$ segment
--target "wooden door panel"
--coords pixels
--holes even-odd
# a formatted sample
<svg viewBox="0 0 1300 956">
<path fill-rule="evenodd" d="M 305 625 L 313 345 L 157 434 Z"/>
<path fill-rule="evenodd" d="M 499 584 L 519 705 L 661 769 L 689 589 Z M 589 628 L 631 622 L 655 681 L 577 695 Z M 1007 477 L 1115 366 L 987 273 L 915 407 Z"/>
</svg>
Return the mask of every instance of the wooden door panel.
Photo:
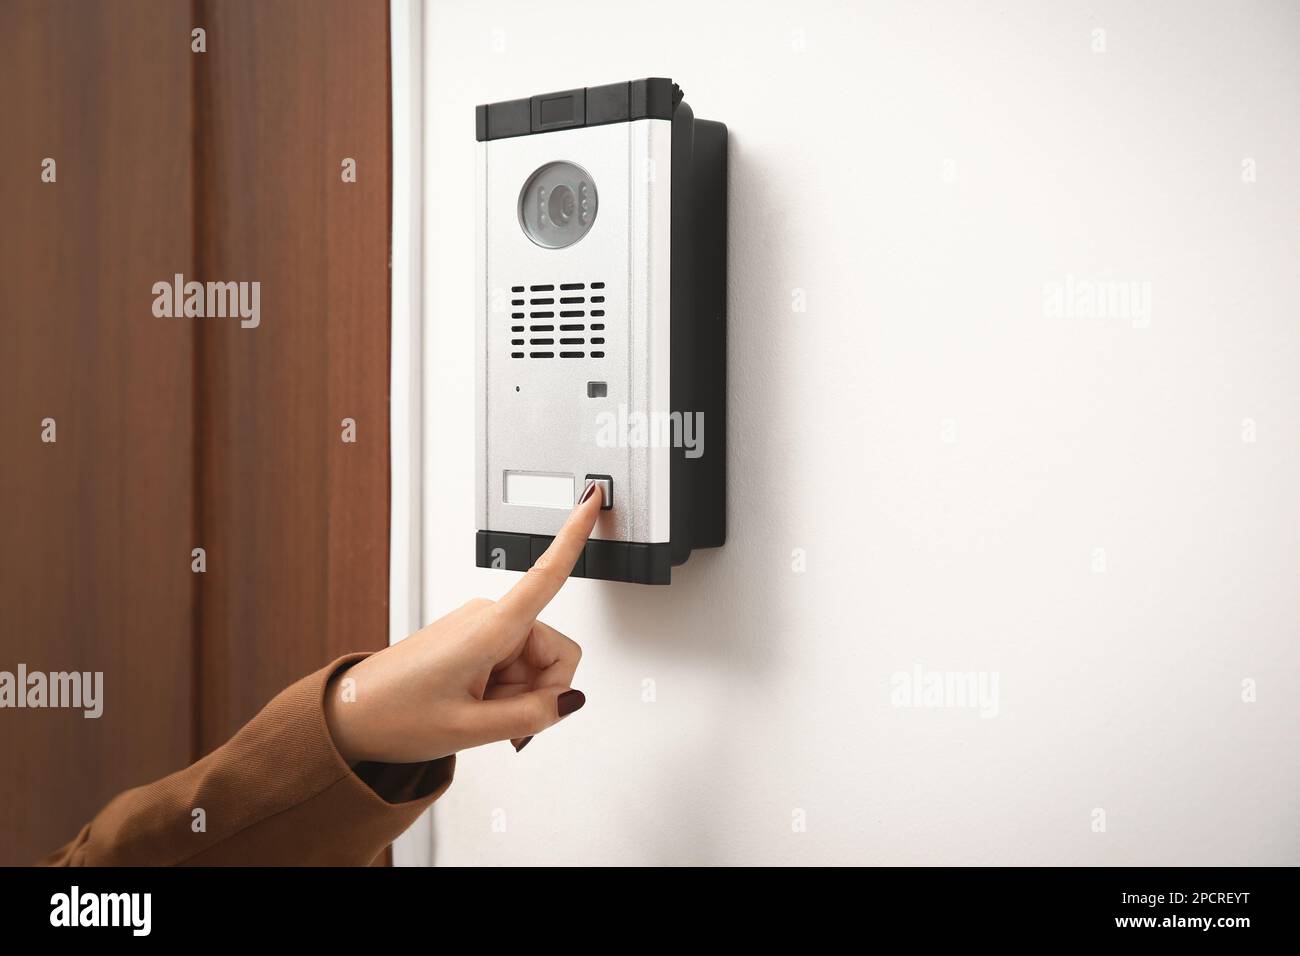
<svg viewBox="0 0 1300 956">
<path fill-rule="evenodd" d="M 4 146 L 0 151 L 0 448 L 0 668 L 13 673 L 20 662 L 37 671 L 103 671 L 105 709 L 97 720 L 70 710 L 0 710 L 0 865 L 32 862 L 64 842 L 115 792 L 182 767 L 191 757 L 193 592 L 189 553 L 194 544 L 193 323 L 152 315 L 152 283 L 192 269 L 191 85 L 188 8 L 148 2 L 83 3 L 13 0 L 0 5 L 0 60 L 9 79 L 0 85 Z M 44 418 L 55 419 L 55 443 L 40 441 Z M 54 159 L 55 182 L 41 182 L 41 163 Z"/>
<path fill-rule="evenodd" d="M 0 864 L 31 862 L 67 840 L 116 792 L 176 770 L 222 742 L 286 684 L 347 650 L 382 647 L 387 642 L 389 190 L 388 14 L 386 2 L 207 0 L 8 0 L 0 6 L 0 60 L 10 81 L 0 84 L 0 264 L 0 669 L 103 670 L 106 708 L 98 721 L 68 711 L 0 710 Z M 191 281 L 259 281 L 261 325 L 245 330 L 236 319 L 154 317 L 152 286 L 179 273 Z M 57 161 L 57 183 L 40 182 L 40 162 L 48 155 Z M 41 443 L 41 420 L 56 419 L 57 443 Z M 191 573 L 193 547 L 206 548 L 207 572 Z M 206 53 L 191 52 L 190 30 L 206 30 Z M 355 419 L 357 442 L 340 441 L 343 418 Z M 357 182 L 339 177 L 344 157 L 356 160 Z"/>
<path fill-rule="evenodd" d="M 196 76 L 198 189 L 201 216 L 197 255 L 204 276 L 261 282 L 261 323 L 253 330 L 228 322 L 206 323 L 200 332 L 199 431 L 200 527 L 211 558 L 199 598 L 200 751 L 217 746 L 282 686 L 344 652 L 382 647 L 387 643 L 388 464 L 389 129 L 387 3 L 338 0 L 267 4 L 256 0 L 225 0 L 199 5 L 210 43 Z M 356 421 L 356 443 L 341 441 L 345 417 Z M 343 182 L 343 160 L 356 161 L 357 182 Z"/>
</svg>

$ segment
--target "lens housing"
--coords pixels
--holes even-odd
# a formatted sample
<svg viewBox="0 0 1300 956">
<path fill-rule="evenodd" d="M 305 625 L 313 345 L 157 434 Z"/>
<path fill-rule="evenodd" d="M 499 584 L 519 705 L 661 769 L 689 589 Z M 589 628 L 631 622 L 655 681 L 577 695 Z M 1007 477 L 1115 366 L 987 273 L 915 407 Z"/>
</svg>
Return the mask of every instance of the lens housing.
<svg viewBox="0 0 1300 956">
<path fill-rule="evenodd" d="M 590 231 L 598 212 L 598 197 L 594 179 L 581 167 L 568 161 L 553 161 L 537 169 L 526 181 L 520 193 L 518 214 L 521 227 L 530 240 L 543 248 L 560 249 L 574 244 Z"/>
</svg>

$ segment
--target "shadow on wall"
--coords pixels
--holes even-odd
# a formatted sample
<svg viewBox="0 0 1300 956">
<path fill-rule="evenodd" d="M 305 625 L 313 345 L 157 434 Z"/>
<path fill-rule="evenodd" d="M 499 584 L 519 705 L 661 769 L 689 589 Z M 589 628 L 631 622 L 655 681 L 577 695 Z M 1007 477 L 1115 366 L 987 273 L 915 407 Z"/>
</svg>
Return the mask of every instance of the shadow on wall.
<svg viewBox="0 0 1300 956">
<path fill-rule="evenodd" d="M 790 299 L 785 283 L 788 251 L 781 232 L 762 228 L 774 204 L 781 171 L 762 167 L 733 132 L 729 137 L 728 356 L 728 538 L 723 548 L 694 551 L 686 563 L 673 569 L 673 583 L 666 588 L 616 585 L 600 594 L 612 639 L 624 645 L 652 644 L 657 655 L 686 662 L 718 691 L 712 724 L 703 724 L 673 754 L 674 767 L 663 767 L 667 777 L 695 778 L 702 766 L 717 767 L 716 792 L 725 794 L 743 783 L 733 762 L 738 725 L 726 698 L 763 684 L 789 644 L 803 640 L 802 588 L 792 587 L 791 553 L 797 541 L 803 508 L 791 503 L 812 486 L 798 468 L 797 437 L 789 427 L 789 410 L 798 406 L 800 384 L 789 379 L 778 345 L 788 335 L 781 309 Z M 717 860 L 715 826 L 692 805 L 665 815 L 681 824 L 668 845 L 661 836 L 647 842 L 666 865 Z M 624 808 L 629 822 L 641 816 L 634 804 Z"/>
<path fill-rule="evenodd" d="M 775 174 L 751 165 L 732 132 L 729 143 L 728 420 L 728 538 L 723 548 L 694 550 L 686 563 L 675 568 L 669 587 L 619 586 L 604 603 L 622 641 L 654 640 L 656 647 L 679 656 L 721 660 L 744 675 L 757 676 L 767 665 L 773 641 L 796 630 L 788 612 L 790 564 L 789 546 L 790 499 L 801 487 L 793 455 L 784 454 L 770 428 L 798 399 L 772 344 L 789 331 L 777 328 L 780 306 L 788 292 L 778 287 L 786 254 L 779 233 L 766 232 L 753 243 L 762 209 L 770 208 L 768 184 Z M 706 421 L 704 449 L 708 455 L 708 425 Z"/>
</svg>

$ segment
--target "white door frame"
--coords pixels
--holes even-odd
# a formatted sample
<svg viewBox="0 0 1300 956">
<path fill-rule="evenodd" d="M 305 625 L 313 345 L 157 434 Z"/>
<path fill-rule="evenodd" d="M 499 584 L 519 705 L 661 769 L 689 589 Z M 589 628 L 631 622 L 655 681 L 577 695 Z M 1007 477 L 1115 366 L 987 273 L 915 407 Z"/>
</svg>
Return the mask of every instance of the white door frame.
<svg viewBox="0 0 1300 956">
<path fill-rule="evenodd" d="M 390 469 L 389 644 L 395 643 L 423 626 L 422 583 L 422 267 L 423 47 L 422 0 L 390 0 L 391 101 L 392 105 L 392 179 L 390 401 Z M 426 812 L 393 845 L 394 866 L 430 866 L 433 856 L 431 812 Z"/>
</svg>

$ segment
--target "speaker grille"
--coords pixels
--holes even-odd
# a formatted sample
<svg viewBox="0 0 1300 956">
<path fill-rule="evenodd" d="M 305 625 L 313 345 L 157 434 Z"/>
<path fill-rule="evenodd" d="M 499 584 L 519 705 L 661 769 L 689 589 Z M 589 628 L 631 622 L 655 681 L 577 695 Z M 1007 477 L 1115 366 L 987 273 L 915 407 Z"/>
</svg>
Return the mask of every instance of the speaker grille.
<svg viewBox="0 0 1300 956">
<path fill-rule="evenodd" d="M 509 337 L 509 353 L 512 359 L 603 359 L 605 355 L 605 283 L 601 281 L 540 283 L 511 286 Z"/>
</svg>

